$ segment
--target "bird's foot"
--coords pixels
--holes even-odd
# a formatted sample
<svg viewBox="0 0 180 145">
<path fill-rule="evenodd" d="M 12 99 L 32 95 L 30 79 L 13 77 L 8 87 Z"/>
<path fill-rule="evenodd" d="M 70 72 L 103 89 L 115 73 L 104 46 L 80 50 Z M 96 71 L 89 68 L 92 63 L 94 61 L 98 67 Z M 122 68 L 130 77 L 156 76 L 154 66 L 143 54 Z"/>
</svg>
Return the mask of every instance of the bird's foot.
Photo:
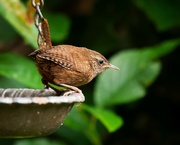
<svg viewBox="0 0 180 145">
<path fill-rule="evenodd" d="M 69 96 L 73 94 L 74 93 L 76 92 L 72 90 L 66 90 L 68 91 L 64 91 L 63 96 Z"/>
<path fill-rule="evenodd" d="M 59 85 L 70 89 L 71 89 L 71 91 L 78 93 L 82 94 L 82 91 L 78 88 L 74 86 L 72 86 L 65 84 L 61 84 Z M 71 92 L 71 93 L 72 93 L 73 92 Z"/>
<path fill-rule="evenodd" d="M 60 90 L 52 86 L 51 84 L 47 83 L 45 84 L 44 85 L 44 89 L 49 89 L 50 88 L 55 91 L 57 96 L 59 96 L 63 95 L 66 91 L 62 90 Z"/>
</svg>

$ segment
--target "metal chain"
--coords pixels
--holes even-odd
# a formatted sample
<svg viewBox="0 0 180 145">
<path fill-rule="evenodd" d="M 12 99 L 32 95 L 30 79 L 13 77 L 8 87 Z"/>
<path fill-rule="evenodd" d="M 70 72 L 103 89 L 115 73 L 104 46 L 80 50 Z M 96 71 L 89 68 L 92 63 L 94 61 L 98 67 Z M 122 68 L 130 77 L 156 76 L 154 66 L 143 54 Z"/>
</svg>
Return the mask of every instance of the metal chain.
<svg viewBox="0 0 180 145">
<path fill-rule="evenodd" d="M 32 6 L 36 9 L 36 13 L 34 19 L 35 25 L 38 29 L 38 38 L 37 42 L 39 46 L 40 46 L 40 45 L 42 42 L 42 33 L 41 22 L 44 18 L 41 12 L 41 10 L 44 5 L 44 0 L 40 0 L 40 2 L 36 2 L 36 0 L 32 0 Z"/>
<path fill-rule="evenodd" d="M 37 5 L 39 5 L 41 10 L 44 5 L 44 0 L 40 0 L 40 4 L 38 1 L 38 3 L 34 2 L 37 0 L 32 0 L 32 5 L 35 9 Z"/>
</svg>

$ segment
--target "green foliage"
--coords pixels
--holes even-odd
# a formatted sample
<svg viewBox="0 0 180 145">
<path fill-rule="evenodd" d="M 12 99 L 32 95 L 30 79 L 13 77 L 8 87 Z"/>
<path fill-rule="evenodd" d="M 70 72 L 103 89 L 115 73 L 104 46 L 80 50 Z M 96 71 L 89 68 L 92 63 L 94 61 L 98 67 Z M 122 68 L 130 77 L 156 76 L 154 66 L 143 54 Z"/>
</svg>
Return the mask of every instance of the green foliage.
<svg viewBox="0 0 180 145">
<path fill-rule="evenodd" d="M 10 79 L 16 80 L 17 81 L 29 87 L 36 88 L 42 88 L 43 86 L 40 81 L 41 78 L 39 74 L 38 73 L 37 69 L 33 62 L 31 60 L 18 55 L 10 53 L 2 53 L 4 54 L 0 54 L 0 74 Z"/>
<path fill-rule="evenodd" d="M 69 116 L 67 118 L 64 124 L 65 125 L 66 125 L 72 129 L 78 132 L 80 132 L 87 137 L 92 144 L 99 145 L 101 144 L 100 139 L 100 135 L 99 135 L 97 130 L 96 127 L 96 120 L 90 118 L 87 113 L 84 112 L 82 106 L 81 106 L 82 104 L 79 106 L 74 107 L 72 111 L 71 111 Z"/>
<path fill-rule="evenodd" d="M 95 91 L 94 90 L 95 101 L 96 105 L 101 107 L 103 106 L 118 105 L 116 104 L 128 103 L 135 100 L 142 98 L 145 94 L 146 93 L 145 88 L 149 86 L 155 79 L 158 75 L 160 71 L 161 66 L 159 62 L 154 62 L 154 60 L 167 53 L 175 48 L 176 48 L 178 44 L 179 46 L 180 40 L 170 40 L 159 45 L 146 48 L 141 49 L 143 50 L 139 50 L 133 49 L 118 53 L 110 59 L 110 62 L 114 64 L 120 68 L 119 72 L 108 70 L 101 75 L 100 75 L 96 84 Z"/>
<path fill-rule="evenodd" d="M 47 140 L 46 138 L 26 140 L 19 140 L 14 143 L 14 145 L 50 145 L 66 145 L 57 138 L 64 138 L 71 144 L 86 145 L 90 144 L 97 145 L 101 145 L 103 136 L 108 132 L 110 133 L 114 132 L 124 125 L 123 117 L 122 117 L 114 111 L 118 105 L 125 104 L 138 100 L 145 96 L 147 92 L 147 88 L 154 82 L 160 73 L 162 65 L 160 59 L 161 57 L 170 53 L 180 44 L 180 40 L 177 38 L 171 40 L 167 39 L 162 42 L 153 42 L 157 45 L 140 48 L 128 48 L 127 50 L 119 51 L 120 45 L 120 41 L 118 37 L 122 38 L 117 33 L 114 25 L 117 18 L 120 13 L 116 11 L 112 18 L 108 15 L 108 21 L 106 15 L 102 18 L 102 11 L 95 10 L 100 15 L 89 16 L 89 22 L 84 35 L 79 35 L 79 31 L 75 37 L 83 41 L 87 41 L 89 45 L 99 49 L 102 52 L 109 53 L 111 63 L 119 67 L 120 71 L 108 70 L 106 71 L 97 78 L 93 92 L 93 97 L 88 93 L 91 98 L 84 103 L 74 107 L 65 121 L 63 126 L 55 134 L 57 140 L 53 141 Z M 0 25 L 4 27 L 0 29 L 0 42 L 4 43 L 13 40 L 19 34 L 27 44 L 31 45 L 35 50 L 37 47 L 37 30 L 33 24 L 27 24 L 26 13 L 27 9 L 23 3 L 19 0 L 0 0 L 0 14 L 3 19 L 0 18 Z M 6 52 L 0 54 L 0 87 L 6 88 L 10 87 L 21 88 L 27 87 L 34 88 L 42 88 L 41 78 L 33 61 L 16 53 Z M 161 31 L 167 30 L 166 31 L 176 25 L 180 25 L 180 22 L 178 18 L 179 14 L 178 6 L 179 2 L 176 0 L 174 4 L 168 0 L 149 1 L 141 0 L 134 0 L 133 2 L 141 9 L 143 10 L 145 15 L 152 20 L 153 24 Z M 45 9 L 44 16 L 48 19 L 50 27 L 52 42 L 59 43 L 69 38 L 70 31 L 73 20 L 66 15 L 59 12 L 50 12 Z M 116 47 L 117 45 L 116 53 L 112 56 L 112 48 Z M 106 13 L 111 13 L 114 8 L 109 8 Z M 124 35 L 125 37 L 127 32 L 121 26 Z M 118 1 L 117 8 L 121 7 Z M 96 37 L 91 38 L 95 32 Z M 109 6 L 109 1 L 107 1 L 107 6 Z M 132 41 L 128 41 L 124 43 L 129 43 Z M 76 140 L 77 138 L 81 138 L 81 140 Z M 112 4 L 117 1 L 113 0 Z M 123 11 L 127 11 L 125 7 Z"/>
<path fill-rule="evenodd" d="M 17 141 L 14 145 L 67 145 L 63 143 L 62 143 L 58 141 L 59 142 L 55 141 L 50 141 L 44 138 L 38 138 L 40 139 L 35 139 L 29 140 L 25 139 L 27 140 L 21 140 Z"/>
<path fill-rule="evenodd" d="M 0 32 L 0 40 L 6 42 L 7 42 L 14 38 L 17 34 L 15 31 L 7 21 L 3 19 L 1 15 L 0 16 L 0 25 L 1 23 Z M 8 33 L 10 35 L 5 35 Z"/>
<path fill-rule="evenodd" d="M 26 13 L 26 9 L 24 5 L 19 1 L 21 0 L 11 0 L 5 1 L 7 0 L 1 0 L 0 3 L 0 15 L 6 19 L 15 29 L 24 39 L 26 42 L 36 48 L 37 48 L 37 43 L 35 43 L 37 40 L 37 30 L 36 30 L 34 25 L 29 25 L 27 24 Z"/>
<path fill-rule="evenodd" d="M 12 79 L 10 79 L 0 75 L 0 87 L 3 88 L 25 88 L 26 86 Z"/>
<path fill-rule="evenodd" d="M 62 14 L 56 14 L 46 13 L 48 14 L 44 15 L 49 22 L 49 24 L 51 35 L 51 39 L 56 42 L 62 41 L 67 38 L 70 27 L 70 21 L 68 17 Z M 61 29 L 62 28 L 64 29 Z"/>
<path fill-rule="evenodd" d="M 82 108 L 93 115 L 95 117 L 104 124 L 104 125 L 108 130 L 109 132 L 113 132 L 119 128 L 123 125 L 123 121 L 121 117 L 116 115 L 115 113 L 109 110 L 103 109 L 98 107 L 94 107 L 86 105 L 82 105 Z"/>
<path fill-rule="evenodd" d="M 164 31 L 180 24 L 180 18 L 179 20 L 180 10 L 179 12 L 180 1 L 178 0 L 134 0 L 134 1 L 140 9 L 142 9 L 147 15 L 154 23 L 158 30 L 163 31 Z"/>
</svg>

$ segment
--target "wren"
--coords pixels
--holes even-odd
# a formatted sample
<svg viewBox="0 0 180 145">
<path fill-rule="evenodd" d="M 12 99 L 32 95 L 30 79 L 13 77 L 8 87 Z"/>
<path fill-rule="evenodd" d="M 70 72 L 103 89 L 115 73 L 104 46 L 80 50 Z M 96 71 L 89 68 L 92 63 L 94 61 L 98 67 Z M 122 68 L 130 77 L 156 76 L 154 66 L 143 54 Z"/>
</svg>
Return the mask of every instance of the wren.
<svg viewBox="0 0 180 145">
<path fill-rule="evenodd" d="M 64 87 L 79 93 L 81 93 L 81 90 L 76 87 L 80 86 L 88 83 L 95 77 L 106 69 L 108 68 L 112 68 L 116 70 L 120 69 L 119 68 L 109 63 L 109 62 L 104 56 L 97 52 L 83 47 L 79 47 L 68 45 L 59 45 L 57 46 L 52 46 L 51 48 L 45 49 L 41 48 L 41 47 L 37 50 L 31 53 L 30 56 L 36 60 L 36 63 L 38 70 L 42 77 L 42 82 L 46 87 L 46 88 L 50 87 L 48 83 L 51 83 L 55 85 Z"/>
</svg>

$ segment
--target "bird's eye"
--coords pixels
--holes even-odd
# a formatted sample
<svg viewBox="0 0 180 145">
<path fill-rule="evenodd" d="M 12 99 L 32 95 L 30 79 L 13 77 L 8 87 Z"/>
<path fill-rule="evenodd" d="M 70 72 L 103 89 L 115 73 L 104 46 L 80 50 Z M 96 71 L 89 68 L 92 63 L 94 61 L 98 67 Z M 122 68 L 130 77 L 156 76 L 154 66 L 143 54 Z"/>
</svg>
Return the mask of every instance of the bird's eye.
<svg viewBox="0 0 180 145">
<path fill-rule="evenodd" d="M 101 59 L 98 60 L 99 64 L 103 64 L 105 62 Z"/>
</svg>

